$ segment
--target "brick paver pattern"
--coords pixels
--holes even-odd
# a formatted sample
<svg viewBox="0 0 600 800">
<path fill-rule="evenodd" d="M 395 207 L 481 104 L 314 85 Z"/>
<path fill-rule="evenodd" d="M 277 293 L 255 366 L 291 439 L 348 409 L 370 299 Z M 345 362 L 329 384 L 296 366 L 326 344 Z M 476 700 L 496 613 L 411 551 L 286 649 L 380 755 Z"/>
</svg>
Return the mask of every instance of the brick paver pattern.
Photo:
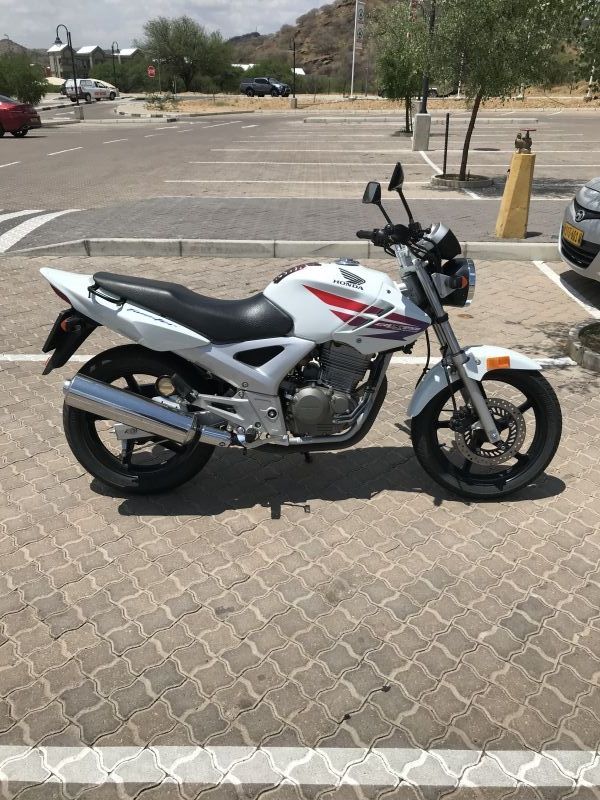
<svg viewBox="0 0 600 800">
<path fill-rule="evenodd" d="M 548 475 L 538 485 L 506 503 L 467 504 L 454 499 L 425 477 L 415 460 L 406 431 L 405 410 L 419 370 L 393 368 L 387 402 L 374 429 L 357 449 L 316 455 L 312 464 L 297 456 L 219 451 L 197 479 L 171 494 L 140 498 L 116 497 L 90 478 L 70 455 L 61 427 L 61 381 L 75 370 L 72 365 L 44 379 L 39 364 L 2 363 L 4 402 L 0 415 L 0 747 L 220 747 L 363 748 L 364 761 L 385 748 L 492 751 L 597 750 L 600 743 L 600 497 L 598 377 L 573 367 L 547 373 L 559 394 L 565 419 L 564 439 Z M 5 287 L 0 318 L 1 352 L 37 353 L 61 303 L 35 273 L 43 263 L 88 272 L 101 267 L 175 280 L 220 296 L 249 295 L 280 270 L 282 263 L 171 260 L 113 262 L 7 258 L 2 261 Z M 506 344 L 537 355 L 561 355 L 566 330 L 586 314 L 530 265 L 485 264 L 474 306 L 453 315 L 462 342 Z M 115 787 L 3 782 L 2 797 L 38 798 L 139 796 L 145 799 L 239 796 L 234 785 L 159 784 L 165 775 L 153 766 L 145 780 Z M 438 797 L 440 788 L 411 786 L 299 787 L 275 777 L 269 785 L 246 784 L 241 797 L 294 797 Z M 549 797 L 548 791 L 509 782 L 485 797 Z M 100 330 L 85 345 L 90 354 L 118 340 Z M 444 797 L 463 796 L 465 790 L 449 788 Z"/>
</svg>

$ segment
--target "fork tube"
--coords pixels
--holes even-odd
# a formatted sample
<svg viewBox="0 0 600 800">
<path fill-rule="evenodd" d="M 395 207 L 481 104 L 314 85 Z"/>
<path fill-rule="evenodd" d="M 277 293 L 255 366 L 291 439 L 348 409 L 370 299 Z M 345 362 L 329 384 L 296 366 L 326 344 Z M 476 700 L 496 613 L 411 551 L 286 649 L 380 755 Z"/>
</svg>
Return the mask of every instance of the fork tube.
<svg viewBox="0 0 600 800">
<path fill-rule="evenodd" d="M 449 322 L 436 290 L 426 270 L 420 262 L 415 261 L 415 270 L 425 293 L 434 313 L 434 328 L 442 346 L 446 346 L 455 369 L 463 384 L 465 392 L 470 400 L 489 441 L 494 444 L 500 437 L 497 427 L 489 410 L 478 382 L 468 375 L 465 366 L 469 358 L 461 347 Z M 435 318 L 443 320 L 438 322 Z"/>
</svg>

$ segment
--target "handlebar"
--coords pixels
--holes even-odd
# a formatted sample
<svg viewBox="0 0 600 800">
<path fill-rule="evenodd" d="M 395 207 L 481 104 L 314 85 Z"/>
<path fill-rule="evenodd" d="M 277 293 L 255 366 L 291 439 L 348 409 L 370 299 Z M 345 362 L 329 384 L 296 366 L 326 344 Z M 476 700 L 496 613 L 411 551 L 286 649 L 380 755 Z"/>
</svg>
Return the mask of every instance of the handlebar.
<svg viewBox="0 0 600 800">
<path fill-rule="evenodd" d="M 407 244 L 413 239 L 413 235 L 411 231 L 407 226 L 400 224 L 390 224 L 381 229 L 375 228 L 370 231 L 364 230 L 360 230 L 356 232 L 357 238 L 370 240 L 374 244 L 380 247 L 384 247 L 396 244 Z"/>
</svg>

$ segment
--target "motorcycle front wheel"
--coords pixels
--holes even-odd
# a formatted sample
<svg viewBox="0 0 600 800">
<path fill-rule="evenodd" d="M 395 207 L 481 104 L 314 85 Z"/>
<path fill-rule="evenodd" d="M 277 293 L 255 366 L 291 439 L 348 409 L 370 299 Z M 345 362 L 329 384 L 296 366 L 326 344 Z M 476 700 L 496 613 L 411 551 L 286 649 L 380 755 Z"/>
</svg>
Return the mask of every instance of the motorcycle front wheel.
<svg viewBox="0 0 600 800">
<path fill-rule="evenodd" d="M 114 422 L 64 404 L 63 411 L 63 424 L 68 443 L 76 459 L 87 471 L 101 482 L 122 492 L 133 494 L 152 494 L 170 490 L 193 478 L 206 464 L 215 448 L 195 439 L 185 446 L 150 436 L 120 442 L 113 431 Z M 149 399 L 156 395 L 155 382 L 158 377 L 176 373 L 194 389 L 210 393 L 214 391 L 210 381 L 186 361 L 170 353 L 154 352 L 137 345 L 125 345 L 107 351 L 95 357 L 84 365 L 79 374 L 140 394 Z"/>
<path fill-rule="evenodd" d="M 435 396 L 411 422 L 411 436 L 416 456 L 423 468 L 433 480 L 451 492 L 464 498 L 476 500 L 499 500 L 535 482 L 551 461 L 560 442 L 562 427 L 562 414 L 555 391 L 540 373 L 520 370 L 498 370 L 487 374 L 481 384 L 486 400 L 501 436 L 500 442 L 492 446 L 479 428 L 477 418 L 462 396 L 460 383 L 453 383 Z"/>
</svg>

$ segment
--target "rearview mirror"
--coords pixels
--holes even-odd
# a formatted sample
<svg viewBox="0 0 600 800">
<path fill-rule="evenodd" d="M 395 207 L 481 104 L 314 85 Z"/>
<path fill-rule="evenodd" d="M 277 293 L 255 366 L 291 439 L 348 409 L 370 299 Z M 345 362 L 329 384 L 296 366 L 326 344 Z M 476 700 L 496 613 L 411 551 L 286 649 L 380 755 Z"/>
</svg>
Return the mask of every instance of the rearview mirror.
<svg viewBox="0 0 600 800">
<path fill-rule="evenodd" d="M 367 184 L 364 192 L 362 200 L 362 204 L 370 204 L 381 205 L 381 185 L 377 182 L 372 181 Z"/>
<path fill-rule="evenodd" d="M 402 189 L 404 178 L 403 168 L 400 162 L 397 162 L 388 186 L 388 191 L 397 191 Z"/>
</svg>

